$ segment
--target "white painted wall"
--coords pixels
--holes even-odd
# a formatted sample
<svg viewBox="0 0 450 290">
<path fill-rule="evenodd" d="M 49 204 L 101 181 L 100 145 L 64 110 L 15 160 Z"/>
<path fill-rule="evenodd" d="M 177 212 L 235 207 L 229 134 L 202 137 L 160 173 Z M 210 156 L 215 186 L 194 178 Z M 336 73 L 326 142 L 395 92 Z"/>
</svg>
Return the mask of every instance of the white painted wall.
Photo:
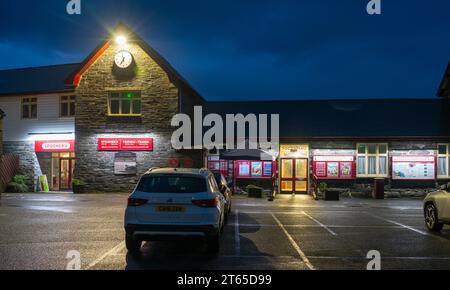
<svg viewBox="0 0 450 290">
<path fill-rule="evenodd" d="M 59 118 L 59 96 L 55 95 L 50 95 L 48 96 L 37 96 L 37 119 L 25 120 L 21 119 L 21 97 L 0 97 L 0 108 L 5 112 L 6 116 L 3 121 L 3 141 L 25 141 L 42 140 L 42 138 L 49 139 L 49 136 L 37 135 L 30 135 L 30 133 L 63 133 L 70 132 L 74 133 L 74 118 Z M 68 139 L 68 136 L 54 136 L 58 139 Z"/>
</svg>

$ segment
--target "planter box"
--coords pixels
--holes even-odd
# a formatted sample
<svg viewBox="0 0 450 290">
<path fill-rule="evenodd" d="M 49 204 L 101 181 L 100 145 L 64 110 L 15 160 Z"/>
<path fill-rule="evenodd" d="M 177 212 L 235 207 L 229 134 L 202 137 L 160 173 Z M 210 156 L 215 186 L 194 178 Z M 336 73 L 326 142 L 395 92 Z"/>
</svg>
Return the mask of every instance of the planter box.
<svg viewBox="0 0 450 290">
<path fill-rule="evenodd" d="M 75 194 L 79 194 L 86 193 L 86 187 L 83 185 L 73 185 L 73 191 Z"/>
<path fill-rule="evenodd" d="M 264 189 L 256 188 L 250 188 L 248 191 L 248 197 L 258 198 L 262 198 L 263 190 Z"/>
<path fill-rule="evenodd" d="M 335 190 L 328 190 L 326 191 L 325 192 L 324 199 L 328 201 L 337 201 L 339 200 L 339 196 L 340 192 Z"/>
</svg>

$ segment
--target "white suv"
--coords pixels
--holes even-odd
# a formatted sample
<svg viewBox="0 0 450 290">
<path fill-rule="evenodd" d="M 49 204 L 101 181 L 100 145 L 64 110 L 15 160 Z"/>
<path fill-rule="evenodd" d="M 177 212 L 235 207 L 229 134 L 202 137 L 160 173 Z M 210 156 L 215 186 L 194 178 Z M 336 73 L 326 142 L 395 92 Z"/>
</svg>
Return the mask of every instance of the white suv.
<svg viewBox="0 0 450 290">
<path fill-rule="evenodd" d="M 130 253 L 139 253 L 142 241 L 169 240 L 189 238 L 203 238 L 207 243 L 210 252 L 219 252 L 219 237 L 223 230 L 226 211 L 226 202 L 220 190 L 212 173 L 206 169 L 177 169 L 169 168 L 161 169 L 157 168 L 150 170 L 142 176 L 135 189 L 128 199 L 128 204 L 125 215 L 126 246 Z"/>
<path fill-rule="evenodd" d="M 425 221 L 427 228 L 431 231 L 436 231 L 438 232 L 442 230 L 444 224 L 450 224 L 450 183 L 442 186 L 440 190 L 433 192 L 429 193 L 426 197 L 424 201 L 424 213 Z"/>
</svg>

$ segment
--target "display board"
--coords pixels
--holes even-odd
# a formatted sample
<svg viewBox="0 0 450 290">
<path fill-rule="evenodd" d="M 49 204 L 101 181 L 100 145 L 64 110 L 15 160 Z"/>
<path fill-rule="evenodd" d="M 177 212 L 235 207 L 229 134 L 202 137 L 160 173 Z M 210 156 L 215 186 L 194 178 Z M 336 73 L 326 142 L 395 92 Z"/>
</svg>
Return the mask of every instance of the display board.
<svg viewBox="0 0 450 290">
<path fill-rule="evenodd" d="M 354 156 L 314 156 L 313 163 L 313 172 L 317 179 L 355 179 L 355 160 Z"/>
<path fill-rule="evenodd" d="M 235 173 L 236 178 L 271 178 L 272 176 L 274 166 L 272 161 L 248 161 L 240 160 L 235 162 Z"/>
<path fill-rule="evenodd" d="M 114 174 L 117 175 L 136 175 L 137 173 L 137 169 L 136 154 L 131 152 L 121 152 L 115 154 L 114 167 Z"/>
<path fill-rule="evenodd" d="M 211 156 L 208 156 L 207 159 L 207 167 L 210 171 L 215 172 L 219 172 L 226 177 L 230 174 L 228 174 L 228 169 L 229 165 L 228 164 L 228 160 L 221 160 L 219 156 L 215 155 Z"/>
<path fill-rule="evenodd" d="M 397 180 L 434 180 L 435 176 L 436 160 L 434 156 L 392 156 L 392 179 Z"/>
</svg>

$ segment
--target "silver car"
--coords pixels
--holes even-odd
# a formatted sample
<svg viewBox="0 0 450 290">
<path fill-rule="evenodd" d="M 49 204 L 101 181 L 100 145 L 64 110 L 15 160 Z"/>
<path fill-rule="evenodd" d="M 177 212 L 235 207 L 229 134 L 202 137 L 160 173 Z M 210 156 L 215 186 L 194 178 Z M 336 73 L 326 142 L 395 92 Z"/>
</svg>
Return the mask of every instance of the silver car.
<svg viewBox="0 0 450 290">
<path fill-rule="evenodd" d="M 433 192 L 429 193 L 424 200 L 424 213 L 425 221 L 427 228 L 431 231 L 438 232 L 442 230 L 444 224 L 450 224 L 450 183 L 445 185 L 441 186 L 440 190 Z"/>
</svg>

